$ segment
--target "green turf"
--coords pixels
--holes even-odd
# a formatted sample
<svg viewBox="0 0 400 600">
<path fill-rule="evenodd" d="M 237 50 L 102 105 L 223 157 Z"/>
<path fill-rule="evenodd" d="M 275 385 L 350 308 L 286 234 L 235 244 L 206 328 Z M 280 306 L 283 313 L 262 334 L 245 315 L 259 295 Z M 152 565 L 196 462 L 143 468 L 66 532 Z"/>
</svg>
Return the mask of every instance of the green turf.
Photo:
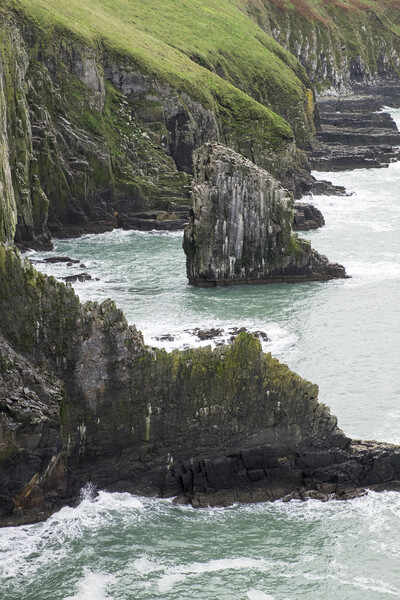
<svg viewBox="0 0 400 600">
<path fill-rule="evenodd" d="M 54 32 L 71 34 L 93 46 L 103 46 L 111 53 L 130 57 L 142 71 L 155 75 L 159 81 L 167 82 L 178 90 L 184 91 L 207 107 L 240 123 L 246 120 L 248 127 L 257 129 L 263 137 L 289 138 L 293 135 L 287 123 L 269 108 L 288 116 L 285 107 L 294 114 L 293 120 L 307 120 L 305 94 L 307 80 L 304 70 L 294 57 L 280 46 L 237 6 L 241 4 L 238 0 L 117 0 L 0 0 L 0 6 L 14 8 L 35 23 L 41 30 L 43 36 L 53 36 Z"/>
</svg>

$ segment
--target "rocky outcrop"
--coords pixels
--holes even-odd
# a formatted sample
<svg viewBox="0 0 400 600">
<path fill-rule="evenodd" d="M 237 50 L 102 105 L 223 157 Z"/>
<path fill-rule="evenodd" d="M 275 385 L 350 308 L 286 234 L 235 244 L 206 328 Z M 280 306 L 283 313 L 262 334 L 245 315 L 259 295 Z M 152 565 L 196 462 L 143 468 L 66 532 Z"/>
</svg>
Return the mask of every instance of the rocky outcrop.
<svg viewBox="0 0 400 600">
<path fill-rule="evenodd" d="M 296 237 L 292 232 L 293 214 L 293 196 L 267 173 L 239 155 L 220 145 L 207 144 L 195 154 L 195 176 L 193 186 L 193 214 L 184 234 L 184 247 L 187 258 L 187 272 L 190 283 L 201 287 L 221 285 L 325 280 L 345 276 L 345 269 L 340 265 L 329 263 L 327 258 L 314 251 L 307 242 Z"/>
<path fill-rule="evenodd" d="M 352 0 L 346 3 L 332 2 L 316 3 L 305 0 L 290 4 L 284 0 L 270 0 L 261 7 L 250 5 L 247 9 L 264 30 L 271 34 L 278 42 L 296 56 L 306 70 L 318 93 L 349 92 L 355 85 L 366 84 L 379 85 L 398 80 L 400 72 L 400 39 L 396 29 L 399 16 L 399 8 L 396 4 L 376 1 Z"/>
<path fill-rule="evenodd" d="M 320 210 L 313 205 L 309 203 L 301 203 L 297 202 L 294 206 L 294 218 L 292 228 L 295 231 L 307 231 L 311 229 L 316 229 L 322 227 L 325 223 L 324 218 Z"/>
<path fill-rule="evenodd" d="M 320 119 L 321 128 L 313 145 L 313 150 L 310 154 L 310 162 L 313 167 L 320 170 L 339 170 L 361 168 L 372 168 L 387 167 L 390 162 L 399 158 L 400 135 L 395 122 L 389 113 L 377 112 L 385 105 L 397 106 L 400 87 L 390 86 L 378 88 L 370 88 L 368 93 L 336 97 L 327 96 L 319 99 Z"/>
<path fill-rule="evenodd" d="M 0 312 L 5 316 L 0 323 L 0 526 L 40 521 L 62 505 L 74 502 L 85 483 L 103 489 L 169 497 L 198 506 L 290 498 L 347 498 L 364 493 L 364 489 L 398 489 L 400 485 L 400 447 L 372 442 L 352 442 L 343 433 L 327 407 L 319 403 L 317 386 L 301 378 L 262 350 L 259 340 L 243 331 L 231 345 L 169 353 L 145 346 L 139 332 L 128 323 L 112 301 L 81 305 L 72 288 L 40 274 L 17 251 L 0 245 Z"/>
<path fill-rule="evenodd" d="M 182 494 L 189 489 L 191 467 L 195 472 L 205 459 L 217 478 L 226 467 L 234 448 L 260 444 L 270 446 L 277 457 L 293 451 L 295 447 L 329 444 L 340 448 L 349 442 L 337 427 L 336 420 L 317 400 L 317 387 L 290 372 L 288 368 L 262 353 L 260 341 L 243 332 L 230 347 L 222 346 L 213 351 L 209 348 L 171 353 L 147 348 L 135 327 L 129 327 L 123 315 L 112 302 L 80 304 L 72 289 L 40 274 L 14 250 L 0 246 L 0 311 L 5 317 L 0 324 L 1 376 L 1 510 L 1 523 L 12 523 L 39 518 L 78 493 L 81 486 L 90 481 L 99 487 L 168 496 Z M 194 476 L 195 490 L 203 489 L 199 475 Z"/>
</svg>

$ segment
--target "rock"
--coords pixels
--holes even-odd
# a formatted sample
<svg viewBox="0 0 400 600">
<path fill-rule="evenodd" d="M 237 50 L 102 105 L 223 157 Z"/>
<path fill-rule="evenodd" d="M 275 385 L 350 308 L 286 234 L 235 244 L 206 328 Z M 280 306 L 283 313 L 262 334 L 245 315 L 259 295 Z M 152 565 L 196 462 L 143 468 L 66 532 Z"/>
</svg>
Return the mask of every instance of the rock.
<svg viewBox="0 0 400 600">
<path fill-rule="evenodd" d="M 174 336 L 173 336 L 170 334 L 164 334 L 166 335 L 162 335 L 155 338 L 158 341 L 166 341 L 170 342 L 175 340 Z"/>
<path fill-rule="evenodd" d="M 62 278 L 64 281 L 72 283 L 77 281 L 82 282 L 92 280 L 92 276 L 90 274 L 86 273 L 78 273 L 80 274 L 76 274 L 68 276 Z"/>
<path fill-rule="evenodd" d="M 334 185 L 330 182 L 325 180 L 315 180 L 312 185 L 311 192 L 316 195 L 326 195 L 330 196 L 331 195 L 340 196 L 347 195 L 345 187 L 341 186 Z"/>
<path fill-rule="evenodd" d="M 145 346 L 141 334 L 129 324 L 112 301 L 80 303 L 72 288 L 40 274 L 15 250 L 0 244 L 0 312 L 10 318 L 0 320 L 0 526 L 43 520 L 60 506 L 78 501 L 81 488 L 89 482 L 99 489 L 178 498 L 177 502 L 191 502 L 193 506 L 226 505 L 239 501 L 248 502 L 294 498 L 345 499 L 363 494 L 367 488 L 379 490 L 400 489 L 400 446 L 351 440 L 338 428 L 336 418 L 318 400 L 318 388 L 261 351 L 261 343 L 243 330 L 229 346 L 169 352 Z"/>
<path fill-rule="evenodd" d="M 312 229 L 316 229 L 323 226 L 325 223 L 325 221 L 321 211 L 311 204 L 305 203 L 295 203 L 294 208 L 294 218 L 292 228 L 295 231 L 306 231 Z"/>
<path fill-rule="evenodd" d="M 193 330 L 185 330 L 189 333 L 196 336 L 200 341 L 209 340 L 215 340 L 216 338 L 224 336 L 224 340 L 228 339 L 232 343 L 239 334 L 244 332 L 249 333 L 254 336 L 263 341 L 270 341 L 269 337 L 265 332 L 257 330 L 258 331 L 250 331 L 245 327 L 234 327 L 226 331 L 221 328 L 202 329 L 196 328 Z M 222 341 L 218 341 L 215 345 L 222 345 L 227 342 Z M 227 339 L 227 334 L 229 336 Z"/>
<path fill-rule="evenodd" d="M 328 259 L 314 251 L 307 242 L 296 237 L 292 232 L 293 214 L 293 196 L 268 174 L 238 154 L 218 144 L 207 144 L 195 154 L 195 175 L 193 185 L 193 212 L 189 223 L 185 230 L 183 244 L 187 259 L 187 271 L 189 283 L 201 287 L 225 285 L 326 280 L 346 276 L 344 267 L 329 263 Z"/>
<path fill-rule="evenodd" d="M 50 257 L 43 259 L 43 262 L 52 264 L 59 263 L 67 263 L 71 265 L 73 264 L 77 264 L 81 261 L 74 259 L 72 259 L 66 256 L 57 256 L 53 257 Z"/>
<path fill-rule="evenodd" d="M 201 341 L 214 339 L 217 337 L 222 335 L 223 331 L 222 329 L 216 328 L 212 328 L 208 330 L 205 330 L 195 329 L 194 332 Z"/>
<path fill-rule="evenodd" d="M 369 94 L 353 94 L 346 96 L 320 98 L 318 104 L 320 111 L 320 120 L 321 130 L 317 135 L 310 158 L 311 167 L 321 170 L 336 170 L 362 168 L 374 168 L 387 167 L 390 162 L 399 157 L 400 134 L 394 121 L 389 113 L 375 113 L 385 104 L 385 87 L 377 89 L 376 94 L 372 95 L 373 89 L 369 89 Z M 396 91 L 400 92 L 400 86 Z"/>
<path fill-rule="evenodd" d="M 265 332 L 258 330 L 256 331 L 251 332 L 252 334 L 253 335 L 261 340 L 266 342 L 271 341 L 269 337 Z"/>
</svg>

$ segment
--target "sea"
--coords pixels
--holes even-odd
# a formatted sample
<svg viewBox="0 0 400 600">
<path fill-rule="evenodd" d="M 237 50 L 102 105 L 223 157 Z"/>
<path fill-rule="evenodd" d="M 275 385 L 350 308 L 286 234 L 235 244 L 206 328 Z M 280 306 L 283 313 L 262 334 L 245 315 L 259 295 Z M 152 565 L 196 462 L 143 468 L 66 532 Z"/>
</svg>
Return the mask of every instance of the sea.
<svg viewBox="0 0 400 600">
<path fill-rule="evenodd" d="M 345 433 L 354 438 L 400 443 L 400 161 L 387 168 L 313 174 L 347 188 L 348 196 L 313 196 L 310 200 L 325 214 L 326 226 L 303 234 L 319 252 L 344 265 L 350 278 L 337 281 L 205 289 L 188 286 L 181 233 L 124 231 L 118 230 L 99 235 L 86 235 L 77 239 L 55 240 L 54 252 L 28 253 L 38 269 L 59 278 L 87 271 L 93 279 L 73 284 L 82 301 L 112 299 L 123 309 L 128 321 L 142 330 L 146 344 L 173 349 L 228 342 L 237 327 L 267 333 L 269 340 L 262 340 L 263 348 L 305 378 L 319 384 L 321 402 L 329 406 Z M 42 523 L 0 530 L 0 599 L 9 600 L 356 600 L 383 600 L 400 597 L 400 492 L 370 493 L 354 500 L 322 502 L 314 500 L 237 505 L 226 508 L 197 509 L 173 505 L 172 501 L 99 491 L 89 487 L 82 490 L 81 501 L 75 509 L 67 506 Z M 45 257 L 59 255 L 80 261 L 72 265 L 42 263 Z M 200 340 L 198 330 L 220 329 L 215 340 Z M 400 123 L 400 110 L 391 112 Z"/>
</svg>

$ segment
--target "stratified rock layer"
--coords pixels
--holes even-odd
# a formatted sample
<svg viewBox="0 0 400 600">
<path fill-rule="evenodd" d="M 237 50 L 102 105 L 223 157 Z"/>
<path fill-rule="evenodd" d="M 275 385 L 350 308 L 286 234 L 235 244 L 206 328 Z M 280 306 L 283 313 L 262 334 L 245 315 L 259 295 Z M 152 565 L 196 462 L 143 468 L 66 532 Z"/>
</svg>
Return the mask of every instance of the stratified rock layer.
<svg viewBox="0 0 400 600">
<path fill-rule="evenodd" d="M 296 237 L 292 232 L 293 214 L 293 197 L 268 173 L 240 155 L 219 144 L 206 144 L 196 153 L 194 158 L 193 209 L 190 221 L 185 230 L 184 247 L 187 257 L 187 272 L 190 283 L 201 287 L 220 285 L 326 280 L 346 276 L 344 267 L 332 263 L 312 249 L 309 243 Z"/>
</svg>

